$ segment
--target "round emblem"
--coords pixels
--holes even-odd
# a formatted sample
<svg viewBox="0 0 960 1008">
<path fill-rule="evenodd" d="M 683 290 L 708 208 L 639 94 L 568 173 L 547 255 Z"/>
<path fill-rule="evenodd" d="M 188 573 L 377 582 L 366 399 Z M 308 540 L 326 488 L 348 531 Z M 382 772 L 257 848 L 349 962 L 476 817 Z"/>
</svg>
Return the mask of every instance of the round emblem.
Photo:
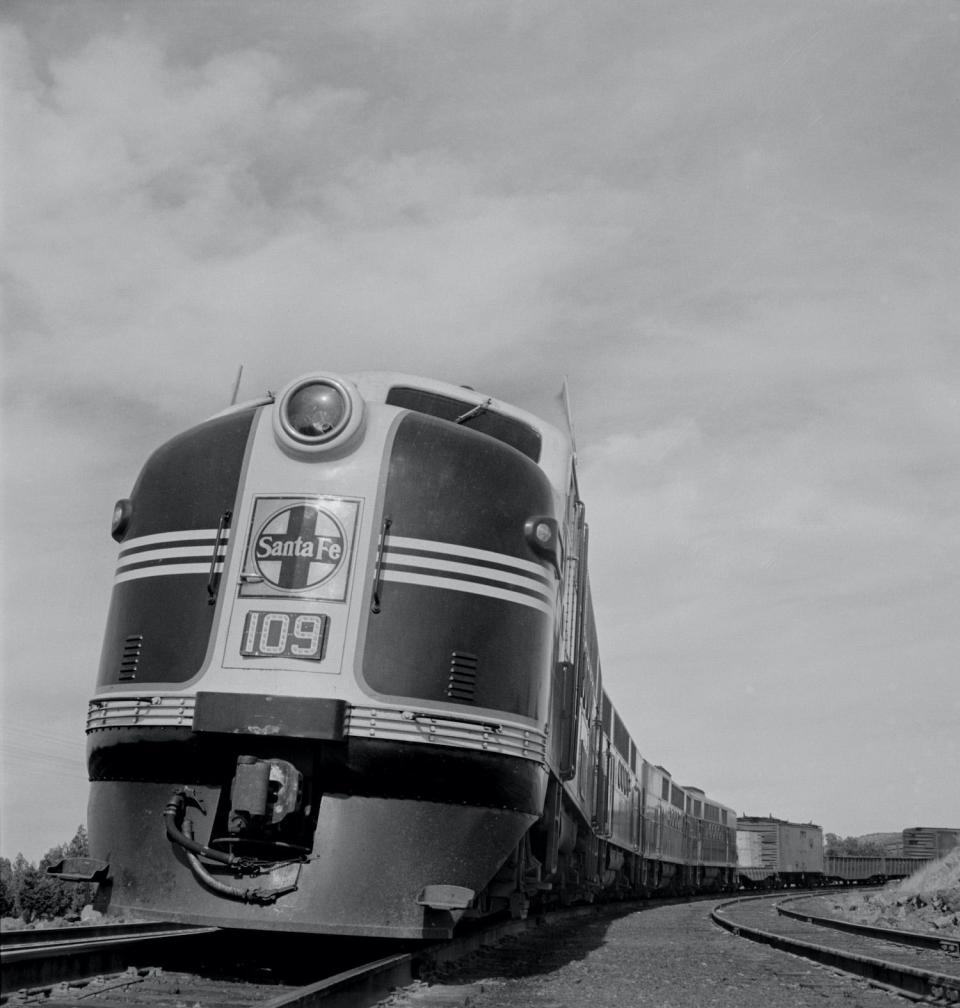
<svg viewBox="0 0 960 1008">
<path fill-rule="evenodd" d="M 308 504 L 298 504 L 285 507 L 271 515 L 262 525 L 255 538 L 253 551 L 256 568 L 267 582 L 279 589 L 295 592 L 313 588 L 330 579 L 340 568 L 345 558 L 345 533 L 338 519 L 328 511 Z"/>
</svg>

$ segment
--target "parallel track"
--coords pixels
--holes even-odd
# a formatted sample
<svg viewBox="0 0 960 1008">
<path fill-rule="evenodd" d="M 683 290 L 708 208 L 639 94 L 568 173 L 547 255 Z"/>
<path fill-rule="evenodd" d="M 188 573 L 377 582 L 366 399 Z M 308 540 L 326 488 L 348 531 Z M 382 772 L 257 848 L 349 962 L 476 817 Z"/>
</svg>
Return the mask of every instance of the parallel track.
<svg viewBox="0 0 960 1008">
<path fill-rule="evenodd" d="M 718 925 L 735 934 L 815 961 L 862 978 L 875 985 L 884 987 L 914 1000 L 946 1005 L 960 1005 L 960 964 L 950 957 L 955 943 L 947 941 L 947 947 L 929 946 L 922 951 L 904 950 L 906 940 L 915 949 L 918 944 L 911 932 L 909 939 L 901 941 L 903 932 L 865 926 L 838 929 L 836 920 L 822 917 L 813 922 L 810 914 L 785 912 L 768 895 L 727 901 L 717 906 L 711 916 Z M 827 927 L 831 928 L 825 942 L 823 933 Z"/>
<path fill-rule="evenodd" d="M 787 903 L 800 903 L 811 900 L 809 895 L 792 897 L 781 901 L 776 908 L 780 915 L 819 926 L 880 939 L 896 944 L 936 950 L 954 956 L 960 957 L 960 937 L 945 937 L 931 933 L 888 928 L 847 921 L 838 918 L 816 915 L 801 909 L 794 910 L 785 908 Z"/>
</svg>

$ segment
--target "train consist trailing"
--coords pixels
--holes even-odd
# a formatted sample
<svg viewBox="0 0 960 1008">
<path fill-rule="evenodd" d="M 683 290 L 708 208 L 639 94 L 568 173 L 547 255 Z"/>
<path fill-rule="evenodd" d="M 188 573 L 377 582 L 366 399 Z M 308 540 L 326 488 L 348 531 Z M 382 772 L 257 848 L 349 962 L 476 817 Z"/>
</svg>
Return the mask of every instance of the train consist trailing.
<svg viewBox="0 0 960 1008">
<path fill-rule="evenodd" d="M 396 374 L 368 373 L 348 377 L 310 373 L 278 393 L 228 410 L 163 445 L 146 462 L 129 499 L 118 502 L 112 528 L 120 550 L 97 687 L 88 714 L 90 860 L 83 867 L 116 911 L 225 926 L 416 938 L 446 937 L 460 917 L 508 910 L 523 916 L 533 900 L 561 903 L 666 890 L 725 889 L 736 885 L 736 820 L 732 811 L 644 759 L 603 688 L 587 568 L 588 534 L 569 437 L 526 412 L 464 388 Z"/>
<path fill-rule="evenodd" d="M 894 843 L 888 848 L 887 853 L 895 856 L 900 855 L 907 857 L 919 857 L 935 859 L 944 857 L 952 850 L 960 845 L 960 829 L 945 827 L 918 827 L 903 829 L 899 844 Z"/>
<path fill-rule="evenodd" d="M 821 827 L 812 823 L 794 823 L 772 817 L 741 816 L 737 823 L 738 880 L 743 888 L 772 888 L 782 886 L 848 885 L 880 883 L 910 876 L 931 862 L 930 853 L 917 856 L 868 855 L 852 856 L 825 855 Z M 909 831 L 904 831 L 905 841 Z"/>
<path fill-rule="evenodd" d="M 807 885 L 822 876 L 824 865 L 823 832 L 818 825 L 794 823 L 772 817 L 741 816 L 737 823 L 738 872 L 740 884 L 747 888 L 771 885 Z"/>
</svg>

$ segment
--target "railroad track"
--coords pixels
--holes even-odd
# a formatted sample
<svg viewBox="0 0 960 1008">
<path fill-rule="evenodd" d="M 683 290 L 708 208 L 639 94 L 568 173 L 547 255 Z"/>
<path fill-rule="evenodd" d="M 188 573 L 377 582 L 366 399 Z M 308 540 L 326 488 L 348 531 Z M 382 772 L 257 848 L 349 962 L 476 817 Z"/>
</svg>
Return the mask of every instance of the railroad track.
<svg viewBox="0 0 960 1008">
<path fill-rule="evenodd" d="M 0 956 L 3 980 L 0 1005 L 43 1005 L 47 1008 L 121 1008 L 134 1002 L 147 1008 L 228 1004 L 253 1008 L 297 1008 L 318 1005 L 328 1008 L 364 1008 L 384 999 L 393 991 L 412 984 L 422 973 L 453 962 L 481 948 L 538 925 L 539 919 L 498 922 L 463 934 L 447 942 L 429 945 L 371 940 L 361 941 L 319 936 L 237 931 L 155 924 L 6 933 Z M 631 904 L 622 903 L 603 906 L 582 906 L 554 912 L 566 919 L 626 911 Z"/>
<path fill-rule="evenodd" d="M 0 1005 L 43 1005 L 53 1008 L 84 1005 L 97 1008 L 120 1008 L 135 1003 L 146 1007 L 228 1005 L 273 1008 L 314 1005 L 359 1005 L 375 1003 L 393 988 L 412 982 L 413 956 L 396 950 L 398 943 L 361 942 L 333 937 L 245 932 L 164 924 L 138 924 L 6 933 L 0 955 Z"/>
<path fill-rule="evenodd" d="M 957 941 L 864 925 L 855 925 L 783 906 L 788 903 L 811 899 L 808 895 L 784 900 L 780 897 L 748 897 L 719 904 L 711 915 L 715 922 L 734 934 L 796 954 L 861 978 L 914 1000 L 945 1005 L 960 1005 L 960 960 Z"/>
<path fill-rule="evenodd" d="M 132 946 L 136 945 L 142 954 L 155 954 L 161 945 L 166 955 L 192 940 L 216 932 L 216 928 L 191 927 L 166 923 L 140 923 L 57 928 L 5 932 L 0 950 L 0 997 L 22 988 L 70 980 L 89 975 L 124 968 L 129 958 L 134 957 Z"/>
<path fill-rule="evenodd" d="M 82 1004 L 95 1008 L 119 1008 L 133 1002 L 153 1008 L 223 1004 L 276 1008 L 317 1005 L 356 1008 L 372 1005 L 426 973 L 542 923 L 543 918 L 487 924 L 447 942 L 430 945 L 291 934 L 235 931 L 154 923 L 6 933 L 0 955 L 2 970 L 0 1005 L 44 1005 L 48 1008 L 75 1008 Z M 687 900 L 668 899 L 581 906 L 551 912 L 550 921 L 621 914 Z M 694 899 L 715 901 L 717 897 L 701 896 Z"/>
</svg>

